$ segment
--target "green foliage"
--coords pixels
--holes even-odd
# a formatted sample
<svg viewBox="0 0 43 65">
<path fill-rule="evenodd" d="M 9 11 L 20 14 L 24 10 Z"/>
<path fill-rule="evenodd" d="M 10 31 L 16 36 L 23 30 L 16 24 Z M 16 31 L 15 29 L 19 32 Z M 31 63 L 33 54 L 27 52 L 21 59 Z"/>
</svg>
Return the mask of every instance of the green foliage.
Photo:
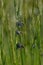
<svg viewBox="0 0 43 65">
<path fill-rule="evenodd" d="M 39 55 L 42 54 L 43 50 L 43 43 L 42 45 L 43 41 L 43 35 L 42 34 L 43 30 L 42 32 L 43 28 L 43 1 L 42 0 L 38 1 L 40 0 L 33 1 L 35 0 L 0 0 L 0 65 L 43 65 L 43 58 L 42 60 L 43 56 Z M 21 48 L 19 45 L 17 49 L 17 45 L 16 47 L 17 43 L 19 43 L 23 45 L 25 47 Z M 18 23 L 19 21 L 19 25 Z M 16 24 L 17 22 L 17 26 Z M 16 31 L 17 29 L 17 33 Z"/>
</svg>

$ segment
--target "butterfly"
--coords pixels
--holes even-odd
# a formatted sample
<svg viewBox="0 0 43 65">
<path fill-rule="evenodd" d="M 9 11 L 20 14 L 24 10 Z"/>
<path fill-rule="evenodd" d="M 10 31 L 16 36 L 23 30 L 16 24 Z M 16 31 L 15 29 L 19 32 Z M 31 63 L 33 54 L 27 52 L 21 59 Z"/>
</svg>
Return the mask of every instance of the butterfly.
<svg viewBox="0 0 43 65">
<path fill-rule="evenodd" d="M 18 35 L 22 34 L 22 32 L 18 30 L 16 30 L 16 34 Z"/>
<path fill-rule="evenodd" d="M 20 43 L 17 43 L 16 46 L 17 50 L 19 48 L 24 48 L 24 45 Z"/>
<path fill-rule="evenodd" d="M 19 22 L 21 21 L 17 22 L 16 21 L 16 26 L 22 27 L 23 26 L 23 22 Z"/>
</svg>

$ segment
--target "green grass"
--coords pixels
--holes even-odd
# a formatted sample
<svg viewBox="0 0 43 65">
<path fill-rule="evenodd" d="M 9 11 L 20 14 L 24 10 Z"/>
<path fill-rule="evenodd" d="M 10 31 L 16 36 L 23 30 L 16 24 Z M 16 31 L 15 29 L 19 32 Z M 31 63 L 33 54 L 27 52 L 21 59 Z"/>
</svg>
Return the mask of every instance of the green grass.
<svg viewBox="0 0 43 65">
<path fill-rule="evenodd" d="M 0 65 L 43 65 L 43 56 L 39 55 L 42 53 L 43 53 L 43 1 L 41 0 L 40 1 L 38 0 L 37 1 L 31 0 L 0 0 Z M 16 49 L 16 46 L 17 42 L 22 42 L 20 43 L 24 45 L 24 48 L 20 49 Z M 24 23 L 23 27 L 20 28 L 16 26 L 16 22 L 19 21 L 19 20 Z M 19 30 L 23 33 L 19 35 L 17 35 L 15 31 L 17 30 Z M 35 46 L 35 48 L 32 47 L 33 43 Z"/>
</svg>

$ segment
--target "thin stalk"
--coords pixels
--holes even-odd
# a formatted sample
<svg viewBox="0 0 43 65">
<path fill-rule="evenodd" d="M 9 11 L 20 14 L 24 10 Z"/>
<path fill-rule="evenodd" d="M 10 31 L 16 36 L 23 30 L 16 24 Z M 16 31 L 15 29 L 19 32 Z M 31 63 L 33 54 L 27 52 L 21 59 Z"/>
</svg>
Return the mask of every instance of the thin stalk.
<svg viewBox="0 0 43 65">
<path fill-rule="evenodd" d="M 9 35 L 9 40 L 10 44 L 9 42 L 10 48 L 10 52 L 11 54 L 10 55 L 11 61 L 13 65 L 15 64 L 14 59 L 14 50 L 13 41 L 12 32 L 9 19 L 11 18 L 8 19 L 8 23 Z M 9 16 L 8 15 L 8 17 L 9 17 Z"/>
<path fill-rule="evenodd" d="M 6 65 L 6 57 L 4 57 L 3 46 L 3 34 L 4 36 L 3 31 L 3 24 L 5 20 L 5 12 L 3 6 L 3 2 L 4 4 L 3 0 L 1 0 L 2 12 L 3 13 L 2 20 L 2 45 L 1 52 L 1 56 L 2 64 L 5 65 Z"/>
<path fill-rule="evenodd" d="M 34 65 L 34 52 L 32 46 L 32 42 L 31 45 L 31 51 L 30 49 L 31 53 L 30 56 L 31 54 L 31 63 L 32 61 L 31 65 Z M 34 18 L 34 7 L 35 3 L 34 5 L 35 1 L 33 0 L 32 9 L 32 18 Z M 34 25 L 34 21 L 32 21 L 33 26 Z M 33 40 L 34 45 L 35 44 L 35 40 Z M 34 28 L 33 29 L 34 31 Z M 35 31 L 34 32 L 35 34 Z"/>
<path fill-rule="evenodd" d="M 3 49 L 1 47 L 1 55 L 2 65 L 6 65 L 6 56 L 4 56 Z"/>
<path fill-rule="evenodd" d="M 40 46 L 40 39 L 39 39 L 40 37 L 39 36 L 40 36 L 40 21 L 38 20 L 38 16 L 34 16 L 35 22 L 36 24 L 35 25 L 36 25 L 36 28 L 35 29 L 36 29 L 36 33 L 38 33 L 38 34 L 36 34 L 37 36 L 36 40 L 37 40 L 36 44 L 37 44 L 37 42 L 38 42 L 38 50 L 40 50 L 39 47 Z M 40 51 L 39 52 L 38 54 L 39 54 L 39 58 L 40 58 Z M 38 7 L 38 0 L 37 0 L 37 5 L 36 5 Z M 40 19 L 40 16 L 39 16 L 39 19 Z M 39 61 L 39 63 L 41 62 Z M 40 60 L 40 59 L 37 59 Z M 37 20 L 37 21 L 36 21 Z M 38 23 L 39 22 L 39 23 Z M 38 41 L 39 41 L 39 42 Z"/>
</svg>

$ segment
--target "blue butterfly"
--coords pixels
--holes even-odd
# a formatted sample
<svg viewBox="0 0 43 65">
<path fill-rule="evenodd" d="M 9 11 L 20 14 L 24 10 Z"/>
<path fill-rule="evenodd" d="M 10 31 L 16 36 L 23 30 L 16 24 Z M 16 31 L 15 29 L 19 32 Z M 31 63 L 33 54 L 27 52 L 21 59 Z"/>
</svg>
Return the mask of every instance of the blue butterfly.
<svg viewBox="0 0 43 65">
<path fill-rule="evenodd" d="M 22 27 L 23 26 L 23 22 L 19 22 L 21 21 L 17 22 L 16 21 L 16 26 Z"/>
<path fill-rule="evenodd" d="M 23 44 L 19 43 L 17 43 L 16 46 L 16 48 L 24 48 Z"/>
<path fill-rule="evenodd" d="M 18 30 L 16 30 L 16 34 L 18 35 L 22 34 L 22 32 Z"/>
</svg>

